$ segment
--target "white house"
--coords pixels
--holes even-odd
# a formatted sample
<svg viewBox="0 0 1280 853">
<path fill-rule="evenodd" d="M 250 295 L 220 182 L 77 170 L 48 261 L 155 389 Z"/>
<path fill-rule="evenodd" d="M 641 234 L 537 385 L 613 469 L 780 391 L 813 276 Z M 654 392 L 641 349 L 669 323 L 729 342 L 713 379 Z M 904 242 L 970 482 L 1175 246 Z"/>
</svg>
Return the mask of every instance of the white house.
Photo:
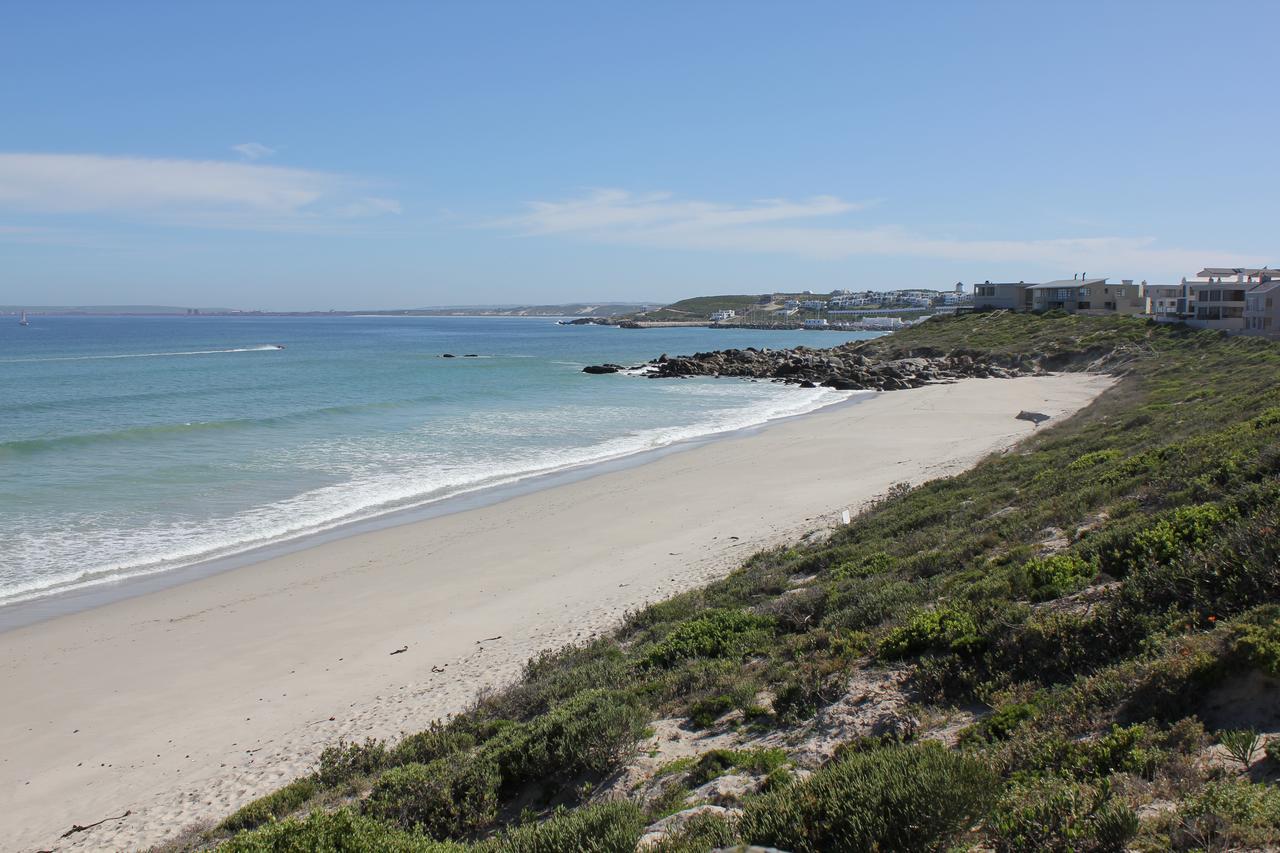
<svg viewBox="0 0 1280 853">
<path fill-rule="evenodd" d="M 736 315 L 736 311 L 732 309 L 727 309 L 723 310 L 719 310 L 711 313 L 710 318 L 711 322 L 718 322 L 734 318 Z"/>
</svg>

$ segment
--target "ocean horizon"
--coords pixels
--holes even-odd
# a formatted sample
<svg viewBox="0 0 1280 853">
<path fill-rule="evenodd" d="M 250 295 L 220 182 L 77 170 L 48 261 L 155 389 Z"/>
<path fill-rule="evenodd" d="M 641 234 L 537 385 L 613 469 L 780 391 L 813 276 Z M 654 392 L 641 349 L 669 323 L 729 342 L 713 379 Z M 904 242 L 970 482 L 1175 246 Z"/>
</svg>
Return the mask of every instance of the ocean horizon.
<svg viewBox="0 0 1280 853">
<path fill-rule="evenodd" d="M 535 477 L 628 456 L 816 410 L 849 397 L 849 393 L 760 382 L 702 379 L 659 382 L 625 375 L 585 376 L 580 368 L 594 362 L 639 363 L 657 356 L 731 347 L 830 346 L 876 333 L 665 328 L 634 331 L 610 327 L 557 325 L 553 317 L 38 317 L 28 327 L 0 326 L 0 378 L 8 392 L 0 407 L 0 606 L 182 568 Z"/>
</svg>

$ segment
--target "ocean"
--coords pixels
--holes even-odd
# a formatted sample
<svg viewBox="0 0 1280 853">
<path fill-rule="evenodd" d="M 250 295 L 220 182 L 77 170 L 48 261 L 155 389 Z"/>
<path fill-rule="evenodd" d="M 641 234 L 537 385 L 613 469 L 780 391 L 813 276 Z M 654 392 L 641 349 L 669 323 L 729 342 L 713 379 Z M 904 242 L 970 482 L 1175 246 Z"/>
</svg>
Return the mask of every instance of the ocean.
<svg viewBox="0 0 1280 853">
<path fill-rule="evenodd" d="M 0 604 L 185 566 L 544 474 L 623 457 L 816 409 L 848 397 L 848 393 L 733 380 L 651 380 L 630 376 L 581 374 L 584 364 L 638 363 L 657 356 L 731 347 L 829 346 L 872 333 L 786 332 L 692 328 L 632 330 L 593 326 L 559 326 L 551 318 L 325 317 L 36 317 L 27 328 L 6 317 L 0 327 Z"/>
</svg>

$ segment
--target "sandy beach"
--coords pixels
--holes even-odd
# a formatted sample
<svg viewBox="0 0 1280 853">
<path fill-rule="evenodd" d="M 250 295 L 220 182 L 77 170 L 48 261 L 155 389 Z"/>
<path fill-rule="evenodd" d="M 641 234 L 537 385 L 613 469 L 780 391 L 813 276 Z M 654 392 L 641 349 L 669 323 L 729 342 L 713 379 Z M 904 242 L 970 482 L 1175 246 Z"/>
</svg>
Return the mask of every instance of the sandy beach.
<svg viewBox="0 0 1280 853">
<path fill-rule="evenodd" d="M 1021 408 L 1049 413 L 1056 421 L 1086 405 L 1112 383 L 1109 377 L 1070 374 L 1005 380 L 973 380 L 888 393 L 670 454 L 635 468 L 610 471 L 484 507 L 348 537 L 170 588 L 0 634 L 0 691 L 5 696 L 0 734 L 0 847 L 5 850 L 138 849 L 171 837 L 189 825 L 218 819 L 255 797 L 310 770 L 321 748 L 340 739 L 393 738 L 464 707 L 481 688 L 509 683 L 531 654 L 607 630 L 628 610 L 722 575 L 754 551 L 832 524 L 844 507 L 854 510 L 892 485 L 950 475 L 1014 444 L 1035 428 L 1013 417 Z M 58 840 L 74 824 L 87 824 L 130 811 L 128 817 Z"/>
</svg>

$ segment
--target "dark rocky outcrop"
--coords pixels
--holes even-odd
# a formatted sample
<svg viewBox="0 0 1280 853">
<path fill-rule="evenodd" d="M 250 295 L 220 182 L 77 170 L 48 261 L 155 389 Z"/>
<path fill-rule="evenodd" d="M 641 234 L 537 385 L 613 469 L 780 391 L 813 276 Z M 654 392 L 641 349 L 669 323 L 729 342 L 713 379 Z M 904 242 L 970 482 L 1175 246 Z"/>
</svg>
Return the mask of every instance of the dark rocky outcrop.
<svg viewBox="0 0 1280 853">
<path fill-rule="evenodd" d="M 622 366 L 615 364 L 605 364 L 601 365 L 591 365 L 583 368 L 581 372 L 591 374 L 607 374 L 616 373 L 623 369 Z"/>
<path fill-rule="evenodd" d="M 895 390 L 966 378 L 1005 378 L 1033 371 L 1031 367 L 1018 364 L 1001 364 L 968 354 L 933 354 L 894 359 L 868 358 L 849 346 L 826 349 L 801 348 L 774 350 L 750 348 L 697 353 L 691 356 L 672 357 L 664 355 L 646 365 L 649 377 L 658 378 L 677 378 L 690 376 L 734 377 L 772 380 L 808 387 L 824 386 L 842 390 Z"/>
</svg>

